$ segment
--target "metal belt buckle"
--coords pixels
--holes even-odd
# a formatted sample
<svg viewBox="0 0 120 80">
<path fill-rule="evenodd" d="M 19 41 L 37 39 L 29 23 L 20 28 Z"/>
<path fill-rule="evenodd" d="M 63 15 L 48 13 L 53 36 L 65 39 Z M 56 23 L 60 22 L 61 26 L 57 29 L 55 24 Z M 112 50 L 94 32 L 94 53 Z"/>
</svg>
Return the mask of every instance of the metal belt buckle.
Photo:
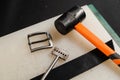
<svg viewBox="0 0 120 80">
<path fill-rule="evenodd" d="M 29 47 L 31 51 L 32 52 L 33 52 L 44 49 L 52 48 L 53 46 L 52 38 L 50 34 L 51 33 L 45 32 L 38 32 L 34 33 L 28 34 L 27 39 L 28 37 L 28 41 Z M 40 39 L 42 40 L 36 40 L 38 41 L 34 40 L 36 41 L 31 41 L 31 38 L 36 36 L 40 36 L 41 38 Z M 43 42 L 47 42 L 47 45 L 39 45 L 36 47 L 32 47 L 32 45 L 36 44 L 40 43 L 39 44 Z M 44 38 L 39 35 L 42 35 L 46 38 Z M 42 38 L 44 39 L 41 39 Z"/>
</svg>

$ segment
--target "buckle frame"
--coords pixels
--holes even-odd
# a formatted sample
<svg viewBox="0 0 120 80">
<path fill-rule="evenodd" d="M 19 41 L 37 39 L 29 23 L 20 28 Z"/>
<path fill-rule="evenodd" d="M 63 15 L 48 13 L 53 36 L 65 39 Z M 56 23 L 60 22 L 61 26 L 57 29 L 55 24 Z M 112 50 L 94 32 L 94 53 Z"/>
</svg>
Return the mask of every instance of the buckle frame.
<svg viewBox="0 0 120 80">
<path fill-rule="evenodd" d="M 31 52 L 33 52 L 44 49 L 52 48 L 53 47 L 52 36 L 51 37 L 50 33 L 46 32 L 37 32 L 29 34 L 28 34 L 27 38 L 28 40 L 28 44 Z M 33 41 L 31 43 L 30 39 L 31 40 L 30 38 L 34 36 L 38 36 L 39 35 L 46 35 L 46 38 L 41 40 Z M 43 42 L 46 42 L 44 41 L 48 41 L 48 45 L 44 46 L 36 47 L 37 48 L 32 48 L 32 45 L 35 44 Z"/>
</svg>

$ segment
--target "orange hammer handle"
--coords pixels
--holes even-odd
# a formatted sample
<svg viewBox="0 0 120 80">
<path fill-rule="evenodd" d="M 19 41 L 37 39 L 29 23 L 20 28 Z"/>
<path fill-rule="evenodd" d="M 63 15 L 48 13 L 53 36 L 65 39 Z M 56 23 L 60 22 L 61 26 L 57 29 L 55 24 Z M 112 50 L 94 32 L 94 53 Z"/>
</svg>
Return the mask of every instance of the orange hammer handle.
<svg viewBox="0 0 120 80">
<path fill-rule="evenodd" d="M 80 23 L 79 23 L 75 26 L 75 30 L 79 32 L 81 34 L 89 41 L 95 46 L 102 52 L 107 56 L 113 60 L 113 62 L 120 66 L 120 56 L 112 49 L 108 46 L 101 40 L 95 35 L 85 27 Z"/>
</svg>

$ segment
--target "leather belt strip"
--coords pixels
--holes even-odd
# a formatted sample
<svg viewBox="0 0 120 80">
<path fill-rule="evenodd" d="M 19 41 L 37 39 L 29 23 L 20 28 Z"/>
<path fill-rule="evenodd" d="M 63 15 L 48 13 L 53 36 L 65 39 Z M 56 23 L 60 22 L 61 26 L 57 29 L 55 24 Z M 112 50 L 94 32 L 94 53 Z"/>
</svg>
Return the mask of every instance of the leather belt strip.
<svg viewBox="0 0 120 80">
<path fill-rule="evenodd" d="M 66 63 L 52 70 L 48 76 L 47 76 L 46 80 L 68 80 L 86 71 L 100 64 L 108 59 L 108 57 L 103 54 L 102 53 L 102 52 L 97 49 L 95 49 L 91 51 L 73 60 L 68 62 L 69 63 Z M 32 80 L 40 80 L 43 75 L 42 73 L 41 75 L 40 75 L 36 77 L 31 79 Z M 114 49 L 113 44 L 111 39 L 108 43 L 107 41 L 107 45 L 111 47 L 113 50 L 113 47 Z"/>
</svg>

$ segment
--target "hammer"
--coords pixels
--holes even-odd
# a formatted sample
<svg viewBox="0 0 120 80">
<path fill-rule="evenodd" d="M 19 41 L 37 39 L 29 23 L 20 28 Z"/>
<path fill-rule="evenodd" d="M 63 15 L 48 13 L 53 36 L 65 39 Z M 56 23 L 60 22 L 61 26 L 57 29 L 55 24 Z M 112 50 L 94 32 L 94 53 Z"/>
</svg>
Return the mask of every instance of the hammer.
<svg viewBox="0 0 120 80">
<path fill-rule="evenodd" d="M 120 55 L 118 54 L 112 49 L 108 46 L 94 34 L 90 31 L 83 25 L 80 23 L 81 21 L 85 19 L 86 15 L 84 11 L 81 7 L 77 5 L 78 6 L 75 6 L 66 12 L 56 20 L 54 24 L 55 24 L 55 26 L 58 31 L 59 32 L 64 35 L 71 31 L 73 29 L 74 29 L 80 33 L 81 34 L 96 47 L 103 53 L 108 57 L 116 64 L 120 67 Z"/>
</svg>

